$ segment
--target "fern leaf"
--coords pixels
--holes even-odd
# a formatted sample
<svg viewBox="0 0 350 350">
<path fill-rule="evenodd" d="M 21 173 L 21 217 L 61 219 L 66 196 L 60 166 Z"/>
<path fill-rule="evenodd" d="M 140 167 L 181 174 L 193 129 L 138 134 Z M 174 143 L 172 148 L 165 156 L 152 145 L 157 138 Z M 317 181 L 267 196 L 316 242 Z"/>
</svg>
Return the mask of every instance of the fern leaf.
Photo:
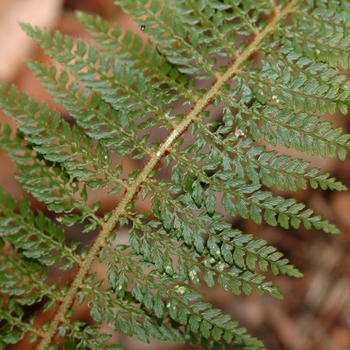
<svg viewBox="0 0 350 350">
<path fill-rule="evenodd" d="M 347 73 L 350 30 L 347 24 L 349 7 L 346 1 L 341 4 L 287 1 L 173 0 L 117 0 L 117 4 L 138 24 L 147 36 L 147 41 L 129 30 L 125 32 L 99 17 L 77 13 L 78 18 L 92 36 L 90 43 L 23 24 L 22 28 L 53 60 L 49 65 L 28 61 L 28 66 L 57 103 L 61 104 L 73 119 L 69 124 L 58 112 L 5 84 L 0 85 L 0 107 L 18 123 L 15 134 L 7 124 L 0 125 L 0 145 L 16 163 L 17 177 L 24 189 L 54 212 L 63 229 L 42 214 L 31 212 L 28 201 L 22 200 L 16 212 L 17 201 L 0 189 L 0 244 L 9 251 L 1 256 L 0 284 L 9 300 L 1 299 L 1 344 L 17 344 L 28 332 L 41 350 L 57 346 L 81 349 L 125 349 L 121 344 L 108 344 L 112 335 L 101 331 L 102 324 L 147 343 L 152 338 L 200 345 L 207 349 L 265 349 L 263 343 L 250 335 L 227 315 L 203 300 L 201 285 L 218 286 L 233 293 L 250 295 L 253 290 L 279 298 L 283 297 L 279 289 L 266 279 L 269 271 L 299 278 L 303 275 L 279 251 L 264 240 L 236 229 L 228 217 L 237 217 L 286 229 L 304 227 L 339 234 L 337 227 L 294 199 L 274 195 L 273 189 L 296 191 L 308 187 L 344 191 L 346 187 L 329 174 L 310 167 L 310 162 L 266 149 L 279 145 L 307 154 L 344 160 L 350 148 L 350 137 L 330 121 L 321 120 L 320 114 L 348 111 L 350 87 Z M 78 243 L 66 244 L 63 227 L 84 223 L 84 234 L 98 229 L 98 235 L 93 244 L 78 251 Z M 44 310 L 55 309 L 53 318 L 46 324 L 34 327 L 35 317 L 26 319 L 23 307 L 46 300 Z M 46 284 L 48 266 L 60 263 L 63 270 L 79 267 L 73 281 L 65 284 Z M 106 189 L 109 197 L 120 193 L 120 198 L 111 212 L 100 214 L 100 201 L 90 202 L 91 191 Z M 88 303 L 91 319 L 89 324 L 73 318 L 73 301 Z M 141 162 L 140 168 L 125 175 L 120 158 L 126 156 Z M 90 269 L 95 259 L 106 266 L 106 280 L 101 279 Z M 137 212 L 134 205 L 138 195 L 150 204 L 152 213 Z M 121 244 L 115 242 L 122 228 L 128 228 L 128 241 Z M 61 344 L 54 344 L 58 333 Z"/>
</svg>

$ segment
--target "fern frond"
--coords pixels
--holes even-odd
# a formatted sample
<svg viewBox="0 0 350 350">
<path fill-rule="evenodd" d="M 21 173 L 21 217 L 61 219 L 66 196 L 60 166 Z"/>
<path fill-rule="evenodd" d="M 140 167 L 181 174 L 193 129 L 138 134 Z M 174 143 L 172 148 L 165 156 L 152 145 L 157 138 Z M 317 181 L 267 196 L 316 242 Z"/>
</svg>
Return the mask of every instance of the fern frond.
<svg viewBox="0 0 350 350">
<path fill-rule="evenodd" d="M 78 12 L 78 18 L 87 29 L 100 49 L 116 62 L 122 65 L 126 65 L 139 74 L 142 74 L 147 84 L 152 84 L 153 88 L 162 89 L 162 97 L 164 102 L 171 103 L 178 95 L 174 93 L 174 89 L 179 94 L 183 95 L 186 99 L 193 100 L 196 95 L 192 88 L 185 85 L 188 80 L 188 76 L 179 74 L 177 69 L 167 60 L 166 56 L 160 54 L 157 48 L 152 45 L 148 40 L 144 46 L 141 37 L 128 29 L 124 34 L 118 26 L 111 27 L 110 23 L 99 17 L 90 16 L 84 13 Z M 169 111 L 171 111 L 171 105 L 168 105 Z"/>
<path fill-rule="evenodd" d="M 224 348 L 228 348 L 227 344 L 235 344 L 239 347 L 241 343 L 246 347 L 251 347 L 257 349 L 265 349 L 263 343 L 247 334 L 245 329 L 236 329 L 237 323 L 232 321 L 228 315 L 222 315 L 220 310 L 211 308 L 211 304 L 200 301 L 196 302 L 201 296 L 197 291 L 187 287 L 179 286 L 175 286 L 171 293 L 172 297 L 167 305 L 170 317 L 176 320 L 181 324 L 186 326 L 192 333 L 196 333 L 200 332 L 201 336 L 205 339 L 213 338 L 214 342 L 220 342 Z"/>
<path fill-rule="evenodd" d="M 58 280 L 50 285 L 45 282 L 48 276 L 47 267 L 59 262 L 62 270 L 69 269 L 82 259 L 76 251 L 78 244 L 72 242 L 71 247 L 64 245 L 65 235 L 62 229 L 53 224 L 51 220 L 45 217 L 43 213 L 34 214 L 29 207 L 29 203 L 26 199 L 22 199 L 18 212 L 16 212 L 17 202 L 1 188 L 0 193 L 0 212 L 1 250 L 7 249 L 7 254 L 1 254 L 0 286 L 2 291 L 0 318 L 7 321 L 1 325 L 1 332 L 5 335 L 1 340 L 1 344 L 15 344 L 23 338 L 25 333 L 31 331 L 32 341 L 41 336 L 41 331 L 33 325 L 37 315 L 31 315 L 28 321 L 25 315 L 25 306 L 45 301 L 44 310 L 48 310 L 54 306 L 57 300 L 63 296 L 67 286 L 61 285 L 58 289 Z"/>
<path fill-rule="evenodd" d="M 36 217 L 29 209 L 29 202 L 23 198 L 20 206 L 19 213 L 14 212 L 17 206 L 16 201 L 1 189 L 0 192 L 2 205 L 1 206 L 1 212 L 3 215 L 0 220 L 2 236 L 7 242 L 12 244 L 18 248 L 23 256 L 29 259 L 35 259 L 40 263 L 49 266 L 60 260 L 64 257 L 68 264 L 72 265 L 80 260 L 79 256 L 74 254 L 70 248 L 61 245 L 65 239 L 64 231 L 59 227 L 53 225 L 52 221 L 45 217 L 41 211 Z"/>
<path fill-rule="evenodd" d="M 1 344 L 15 344 L 29 331 L 41 350 L 54 346 L 56 333 L 65 348 L 90 349 L 125 349 L 119 344 L 105 344 L 112 335 L 101 333 L 100 324 L 148 342 L 152 339 L 188 342 L 209 349 L 264 349 L 264 345 L 209 303 L 204 302 L 200 285 L 217 286 L 236 294 L 256 292 L 282 298 L 281 291 L 265 278 L 269 271 L 299 278 L 303 275 L 273 246 L 234 227 L 227 217 L 239 217 L 286 229 L 303 227 L 337 234 L 340 230 L 297 200 L 274 195 L 272 189 L 296 191 L 308 187 L 344 191 L 346 186 L 318 168 L 311 168 L 309 162 L 267 149 L 279 145 L 311 155 L 345 159 L 350 147 L 350 135 L 319 116 L 323 113 L 348 112 L 350 91 L 349 77 L 341 68 L 349 68 L 347 51 L 350 47 L 349 4 L 290 1 L 174 0 L 125 0 L 116 2 L 146 32 L 147 40 L 128 30 L 124 33 L 117 25 L 111 25 L 101 18 L 79 13 L 78 18 L 92 36 L 90 43 L 23 24 L 22 28 L 53 60 L 48 66 L 31 60 L 28 65 L 56 102 L 60 103 L 73 119 L 69 123 L 57 112 L 5 84 L 0 85 L 0 107 L 17 122 L 16 134 L 5 124 L 0 127 L 0 145 L 16 163 L 17 177 L 24 189 L 54 212 L 62 225 L 86 224 L 83 232 L 100 231 L 91 247 L 77 251 L 78 243 L 66 246 L 64 232 L 41 213 L 33 213 L 24 199 L 16 212 L 17 202 L 0 190 L 0 242 L 9 251 L 0 258 L 3 265 L 0 284 L 9 300 L 6 306 L 3 297 L 0 313 L 2 333 L 12 332 L 12 336 L 0 337 Z M 58 263 L 65 269 L 79 266 L 74 280 L 56 290 L 58 282 L 46 286 L 47 266 Z M 51 321 L 37 328 L 33 327 L 35 317 L 25 320 L 23 307 L 46 299 L 45 310 L 57 308 Z M 111 212 L 99 214 L 100 202 L 89 201 L 91 191 L 105 189 L 108 197 L 119 193 L 120 198 Z M 74 301 L 87 302 L 93 324 L 72 320 Z M 121 159 L 124 155 L 142 161 L 140 168 L 125 175 Z M 90 268 L 96 259 L 106 266 L 106 280 L 101 279 Z M 150 203 L 152 213 L 135 212 L 137 196 Z M 128 241 L 122 244 L 115 242 L 122 228 L 128 230 Z"/>
</svg>

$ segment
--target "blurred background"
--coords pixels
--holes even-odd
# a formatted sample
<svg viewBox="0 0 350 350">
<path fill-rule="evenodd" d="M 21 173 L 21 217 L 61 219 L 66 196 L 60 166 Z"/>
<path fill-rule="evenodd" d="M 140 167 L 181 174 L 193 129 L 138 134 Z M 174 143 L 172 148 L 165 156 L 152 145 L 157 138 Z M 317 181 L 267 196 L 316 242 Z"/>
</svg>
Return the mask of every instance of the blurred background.
<svg viewBox="0 0 350 350">
<path fill-rule="evenodd" d="M 236 220 L 234 225 L 246 232 L 254 233 L 256 237 L 265 239 L 284 253 L 289 260 L 304 273 L 304 278 L 297 280 L 282 276 L 268 276 L 280 288 L 285 297 L 282 301 L 271 297 L 254 294 L 250 297 L 233 295 L 220 289 L 202 288 L 207 294 L 206 299 L 225 312 L 230 314 L 254 335 L 264 341 L 269 350 L 341 350 L 350 349 L 350 193 L 340 193 L 311 189 L 294 193 L 277 193 L 287 196 L 292 196 L 311 207 L 325 218 L 337 224 L 342 231 L 341 235 L 334 236 L 313 230 L 286 230 L 265 225 L 258 226 L 248 220 Z M 0 0 L 0 81 L 16 84 L 20 90 L 25 90 L 40 101 L 46 101 L 53 108 L 58 108 L 68 120 L 69 116 L 60 106 L 56 105 L 27 68 L 23 59 L 30 58 L 46 62 L 50 61 L 21 30 L 17 22 L 27 22 L 42 27 L 59 30 L 74 37 L 88 38 L 87 33 L 75 17 L 74 11 L 78 9 L 90 13 L 97 14 L 112 22 L 117 22 L 124 28 L 128 27 L 142 35 L 141 30 L 110 0 L 10 0 Z M 0 185 L 18 199 L 24 194 L 14 177 L 15 169 L 5 153 L 0 148 Z M 329 172 L 350 188 L 350 157 L 345 162 L 329 159 L 312 159 L 313 165 L 321 168 L 323 172 Z M 149 345 L 117 333 L 113 339 L 131 349 L 163 349 L 165 344 L 155 341 Z M 339 114 L 330 119 L 349 132 L 349 119 Z M 167 349 L 196 349 L 192 346 L 166 343 Z M 114 208 L 115 198 L 107 197 L 102 199 L 106 208 Z M 131 169 L 135 168 L 134 161 L 126 159 L 122 162 Z M 0 111 L 0 121 L 13 122 Z M 45 210 L 40 204 L 32 200 L 33 207 Z M 61 279 L 69 279 L 68 273 L 56 271 L 62 274 Z M 81 311 L 83 318 L 89 313 L 87 309 Z M 149 211 L 148 204 L 143 204 L 142 210 Z M 105 274 L 105 267 L 101 267 L 101 275 Z"/>
</svg>

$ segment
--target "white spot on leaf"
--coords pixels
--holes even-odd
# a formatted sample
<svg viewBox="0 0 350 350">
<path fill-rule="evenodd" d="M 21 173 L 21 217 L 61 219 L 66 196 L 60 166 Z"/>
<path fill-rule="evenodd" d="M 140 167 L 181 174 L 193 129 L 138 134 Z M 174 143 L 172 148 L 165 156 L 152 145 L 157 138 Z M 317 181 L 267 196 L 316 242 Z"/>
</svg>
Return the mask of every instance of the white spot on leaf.
<svg viewBox="0 0 350 350">
<path fill-rule="evenodd" d="M 244 132 L 240 129 L 236 129 L 235 132 L 236 137 L 245 136 Z"/>
</svg>

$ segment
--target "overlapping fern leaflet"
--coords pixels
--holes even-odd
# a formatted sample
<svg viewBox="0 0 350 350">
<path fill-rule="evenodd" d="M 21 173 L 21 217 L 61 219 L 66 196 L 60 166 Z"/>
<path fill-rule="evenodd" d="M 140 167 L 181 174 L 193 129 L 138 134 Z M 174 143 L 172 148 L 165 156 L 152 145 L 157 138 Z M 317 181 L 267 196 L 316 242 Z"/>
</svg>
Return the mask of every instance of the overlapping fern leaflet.
<svg viewBox="0 0 350 350">
<path fill-rule="evenodd" d="M 28 65 L 55 100 L 61 104 L 74 119 L 74 126 L 67 123 L 58 112 L 3 84 L 0 90 L 0 107 L 17 121 L 18 129 L 15 137 L 8 126 L 2 125 L 0 143 L 17 165 L 17 178 L 26 190 L 58 215 L 58 220 L 65 226 L 87 221 L 84 233 L 99 228 L 99 235 L 91 248 L 76 252 L 77 245 L 65 246 L 63 231 L 41 214 L 35 215 L 23 200 L 19 213 L 15 213 L 16 203 L 4 191 L 0 192 L 2 202 L 1 233 L 9 253 L 1 260 L 15 276 L 7 290 L 9 303 L 1 309 L 2 333 L 14 335 L 0 338 L 2 345 L 18 342 L 29 331 L 41 350 L 58 341 L 65 344 L 65 348 L 100 349 L 111 335 L 99 333 L 99 327 L 71 319 L 74 298 L 81 304 L 88 296 L 91 318 L 97 325 L 102 323 L 147 342 L 151 338 L 200 344 L 207 349 L 226 348 L 263 349 L 264 345 L 241 329 L 230 317 L 203 301 L 199 287 L 204 282 L 210 287 L 217 285 L 236 294 L 257 292 L 281 298 L 280 290 L 264 279 L 267 270 L 299 278 L 302 274 L 279 252 L 264 241 L 234 228 L 227 218 L 237 216 L 274 226 L 314 228 L 337 234 L 337 228 L 297 201 L 273 195 L 270 189 L 305 189 L 309 186 L 342 191 L 347 187 L 305 161 L 265 149 L 264 142 L 272 146 L 279 144 L 302 152 L 345 159 L 350 137 L 327 121 L 320 121 L 317 113 L 348 112 L 350 85 L 348 77 L 340 68 L 348 68 L 348 52 L 350 44 L 349 7 L 348 2 L 304 2 L 300 7 L 298 1 L 170 0 L 124 0 L 116 1 L 150 37 L 146 43 L 136 34 L 111 25 L 100 18 L 78 13 L 78 17 L 93 37 L 93 41 L 88 43 L 23 24 L 23 28 L 54 60 L 49 66 L 29 60 Z M 64 259 L 61 268 L 68 269 L 77 264 L 80 268 L 72 284 L 56 290 L 57 283 L 51 286 L 44 285 L 48 266 Z M 45 309 L 59 307 L 52 321 L 40 329 L 32 327 L 35 317 L 25 321 L 23 307 L 40 301 L 48 298 Z M 121 192 L 122 198 L 113 211 L 100 216 L 98 202 L 89 202 L 91 191 L 107 187 L 110 196 Z M 119 156 L 128 156 L 146 163 L 144 167 L 125 175 Z M 107 265 L 107 281 L 95 280 L 95 274 L 88 271 L 96 258 Z M 151 200 L 152 214 L 134 212 L 134 202 L 138 192 L 143 200 Z M 127 224 L 129 228 L 129 244 L 115 244 L 119 229 Z M 161 167 L 172 170 L 170 178 L 164 181 L 158 174 L 160 161 L 165 158 Z M 25 269 L 39 278 L 29 278 L 25 288 L 19 288 Z M 104 349 L 122 349 L 121 345 L 107 344 Z M 58 331 L 59 340 L 52 340 Z"/>
</svg>

